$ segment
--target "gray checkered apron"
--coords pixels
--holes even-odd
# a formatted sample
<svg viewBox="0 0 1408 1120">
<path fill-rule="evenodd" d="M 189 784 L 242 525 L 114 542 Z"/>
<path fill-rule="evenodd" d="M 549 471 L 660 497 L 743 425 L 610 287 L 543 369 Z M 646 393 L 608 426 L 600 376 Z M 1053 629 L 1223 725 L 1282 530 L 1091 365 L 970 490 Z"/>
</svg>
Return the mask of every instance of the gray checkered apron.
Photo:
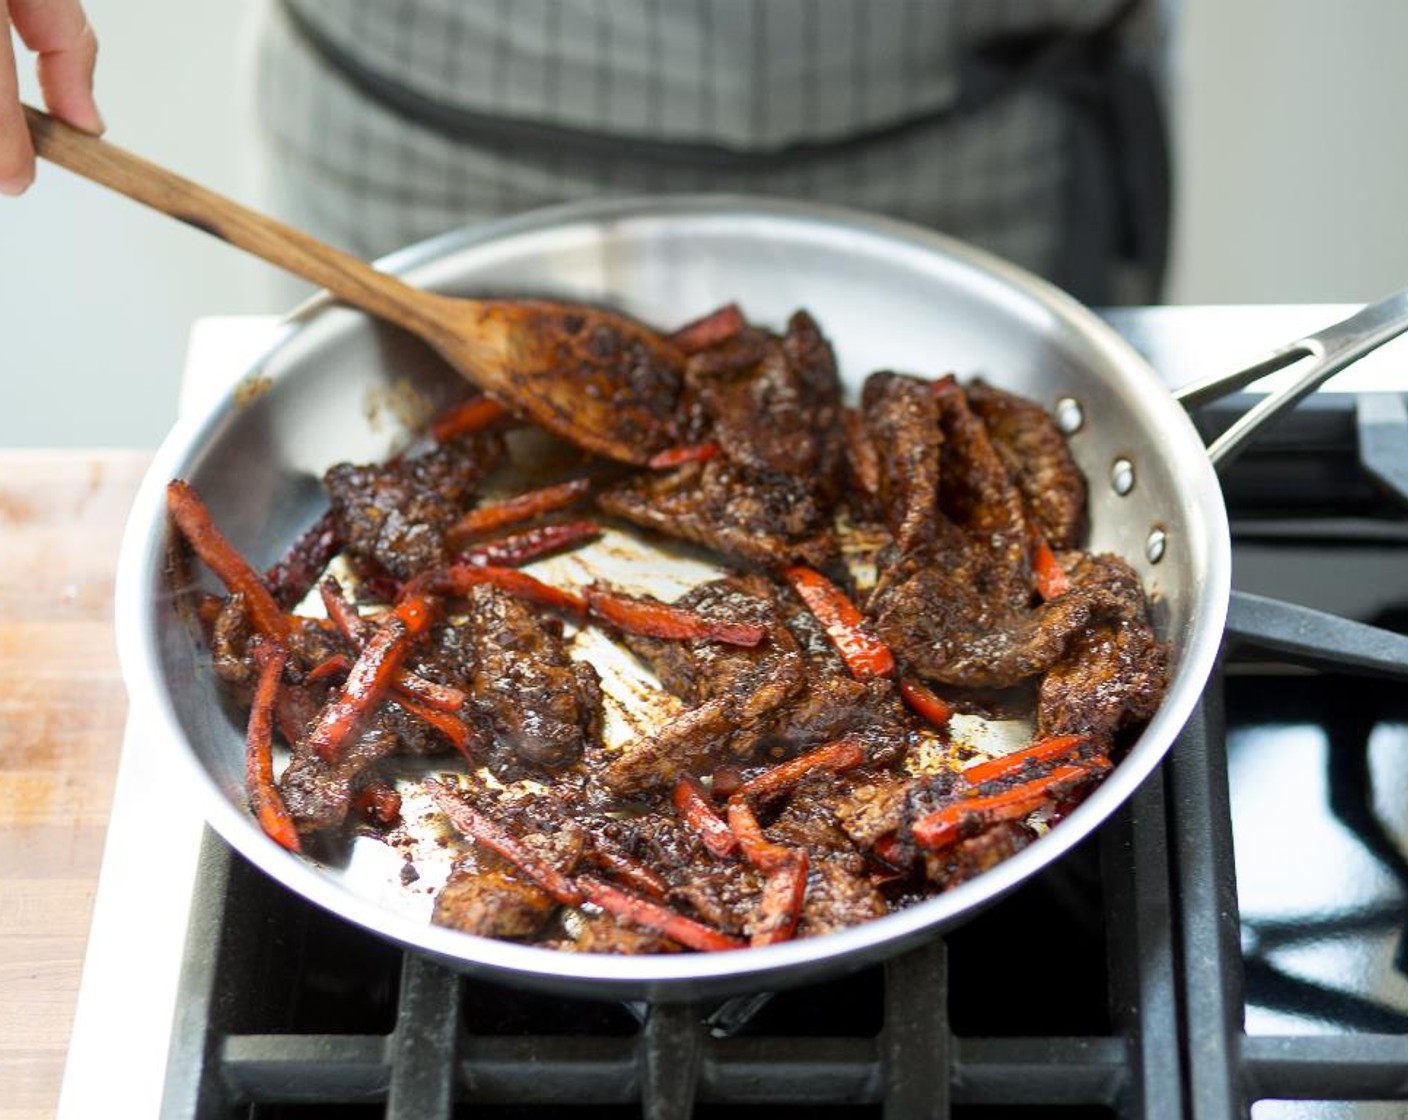
<svg viewBox="0 0 1408 1120">
<path fill-rule="evenodd" d="M 971 241 L 1033 270 L 1092 302 L 1151 298 L 1161 276 L 1167 231 L 1167 190 L 1160 114 L 1149 62 L 1154 20 L 1146 5 L 1117 0 L 271 0 L 261 16 L 254 72 L 266 205 L 274 212 L 368 258 L 449 229 L 540 206 L 604 195 L 719 190 L 821 200 L 908 219 Z"/>
</svg>

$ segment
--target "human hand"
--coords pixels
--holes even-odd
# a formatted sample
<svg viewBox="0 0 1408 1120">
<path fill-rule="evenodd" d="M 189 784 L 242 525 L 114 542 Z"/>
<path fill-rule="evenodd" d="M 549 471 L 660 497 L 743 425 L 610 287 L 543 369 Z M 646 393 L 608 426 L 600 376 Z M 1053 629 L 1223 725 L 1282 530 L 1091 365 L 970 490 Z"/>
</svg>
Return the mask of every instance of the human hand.
<svg viewBox="0 0 1408 1120">
<path fill-rule="evenodd" d="M 98 42 L 78 0 L 0 0 L 0 193 L 18 195 L 28 188 L 34 177 L 34 150 L 19 99 L 18 76 L 11 25 L 25 44 L 37 57 L 37 76 L 45 104 L 52 114 L 85 131 L 101 134 L 105 126 L 94 102 L 92 87 Z"/>
</svg>

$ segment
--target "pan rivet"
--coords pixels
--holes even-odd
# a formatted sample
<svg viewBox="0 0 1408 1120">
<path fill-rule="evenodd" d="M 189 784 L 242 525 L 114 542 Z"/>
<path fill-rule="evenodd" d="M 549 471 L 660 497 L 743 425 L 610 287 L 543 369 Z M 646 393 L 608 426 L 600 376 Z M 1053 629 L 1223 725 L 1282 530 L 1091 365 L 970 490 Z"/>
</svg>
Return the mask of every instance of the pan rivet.
<svg viewBox="0 0 1408 1120">
<path fill-rule="evenodd" d="M 1056 402 L 1055 411 L 1055 418 L 1058 426 L 1062 433 L 1069 436 L 1077 432 L 1083 427 L 1085 420 L 1083 409 L 1079 401 L 1071 397 L 1063 397 Z"/>
<path fill-rule="evenodd" d="M 1119 458 L 1113 463 L 1111 471 L 1111 483 L 1116 493 L 1121 496 L 1126 496 L 1133 490 L 1135 483 L 1135 474 L 1133 462 L 1125 458 Z"/>
<path fill-rule="evenodd" d="M 1161 528 L 1155 527 L 1150 533 L 1146 543 L 1146 555 L 1151 563 L 1159 563 L 1166 552 L 1167 538 L 1166 532 Z"/>
</svg>

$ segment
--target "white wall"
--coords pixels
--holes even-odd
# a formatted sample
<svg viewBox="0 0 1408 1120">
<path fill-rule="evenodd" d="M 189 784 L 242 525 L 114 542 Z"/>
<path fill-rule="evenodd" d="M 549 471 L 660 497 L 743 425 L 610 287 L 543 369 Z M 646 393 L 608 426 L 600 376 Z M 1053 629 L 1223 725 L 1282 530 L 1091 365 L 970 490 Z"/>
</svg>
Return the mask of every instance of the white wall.
<svg viewBox="0 0 1408 1120">
<path fill-rule="evenodd" d="M 175 392 L 189 324 L 197 315 L 274 310 L 260 290 L 265 266 L 216 241 L 55 167 L 41 165 L 36 185 L 20 201 L 0 198 L 0 446 L 155 446 L 174 418 Z M 109 126 L 109 139 L 218 190 L 239 196 L 246 191 L 240 157 L 244 119 L 235 94 L 237 43 L 249 0 L 86 0 L 85 7 L 99 35 L 98 100 Z M 22 58 L 26 99 L 38 103 L 31 65 Z"/>
<path fill-rule="evenodd" d="M 1169 295 L 1176 302 L 1364 301 L 1408 284 L 1408 124 L 1408 68 L 1400 58 L 1408 38 L 1408 5 L 1401 0 L 1184 0 L 1177 104 L 1180 209 Z M 153 446 L 173 416 L 174 392 L 189 323 L 200 314 L 277 310 L 263 289 L 269 269 L 214 241 L 47 166 L 37 187 L 20 202 L 0 198 L 0 446 Z M 237 99 L 238 40 L 252 0 L 86 0 L 102 42 L 98 93 L 115 141 L 222 191 L 249 198 L 245 118 Z"/>
<path fill-rule="evenodd" d="M 1408 286 L 1408 71 L 1403 59 L 1408 37 L 1408 2 L 1390 0 L 1189 0 L 1183 8 L 1183 48 L 1179 78 L 1179 224 L 1168 296 L 1175 302 L 1365 302 Z"/>
</svg>

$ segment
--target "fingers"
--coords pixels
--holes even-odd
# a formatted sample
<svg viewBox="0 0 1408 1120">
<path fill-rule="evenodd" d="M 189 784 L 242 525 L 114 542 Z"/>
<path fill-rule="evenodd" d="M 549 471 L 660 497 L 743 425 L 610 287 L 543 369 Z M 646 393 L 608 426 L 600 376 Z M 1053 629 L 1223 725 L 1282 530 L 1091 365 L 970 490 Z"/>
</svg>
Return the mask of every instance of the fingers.
<svg viewBox="0 0 1408 1120">
<path fill-rule="evenodd" d="M 0 192 L 10 195 L 17 195 L 27 188 L 34 175 L 34 156 L 28 129 L 20 108 L 17 76 L 8 11 L 5 0 L 0 0 Z"/>
<path fill-rule="evenodd" d="M 93 97 L 93 74 L 97 56 L 97 39 L 78 0 L 9 0 L 14 26 L 28 47 L 38 55 L 37 74 L 45 103 L 53 114 L 86 131 L 101 133 L 105 127 Z"/>
<path fill-rule="evenodd" d="M 10 24 L 28 47 L 38 55 L 37 74 L 45 105 L 57 116 L 86 131 L 100 132 L 105 128 L 93 98 L 92 83 L 98 42 L 78 0 L 0 0 L 0 193 L 14 195 L 22 193 L 34 178 L 34 151 L 20 105 L 18 78 Z"/>
</svg>

